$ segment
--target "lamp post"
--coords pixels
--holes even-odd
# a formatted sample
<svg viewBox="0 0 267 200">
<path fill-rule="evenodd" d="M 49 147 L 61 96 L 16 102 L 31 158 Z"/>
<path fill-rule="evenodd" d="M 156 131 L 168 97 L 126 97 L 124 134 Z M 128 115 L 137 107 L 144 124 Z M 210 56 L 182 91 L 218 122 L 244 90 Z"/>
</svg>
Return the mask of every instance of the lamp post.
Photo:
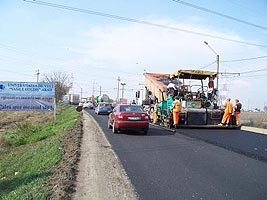
<svg viewBox="0 0 267 200">
<path fill-rule="evenodd" d="M 39 81 L 40 70 L 39 69 L 35 72 L 38 72 L 36 73 L 37 77 L 37 84 Z"/>
<path fill-rule="evenodd" d="M 119 76 L 117 80 L 118 81 L 117 94 L 117 102 L 119 102 L 119 88 L 120 82 L 121 80 Z"/>
<path fill-rule="evenodd" d="M 217 69 L 216 74 L 217 72 L 216 77 L 217 77 L 216 82 L 216 88 L 218 91 L 219 83 L 219 54 L 209 45 L 207 41 L 204 41 L 204 45 L 205 43 L 212 51 L 216 56 Z"/>
<path fill-rule="evenodd" d="M 102 92 L 102 86 L 99 86 L 99 96 L 101 96 Z"/>
<path fill-rule="evenodd" d="M 122 100 L 124 97 L 124 86 L 127 84 L 125 83 L 121 83 L 122 87 Z"/>
</svg>

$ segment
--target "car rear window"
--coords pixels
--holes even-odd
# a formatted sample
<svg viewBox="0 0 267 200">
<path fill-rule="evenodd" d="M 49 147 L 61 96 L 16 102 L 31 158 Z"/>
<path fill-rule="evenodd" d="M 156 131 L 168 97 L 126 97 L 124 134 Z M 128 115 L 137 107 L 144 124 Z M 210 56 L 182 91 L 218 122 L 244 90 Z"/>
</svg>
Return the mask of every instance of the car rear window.
<svg viewBox="0 0 267 200">
<path fill-rule="evenodd" d="M 143 108 L 140 106 L 125 105 L 121 105 L 120 107 L 120 111 L 123 112 L 144 112 Z"/>
<path fill-rule="evenodd" d="M 109 104 L 100 104 L 100 107 L 111 108 L 111 105 Z"/>
</svg>

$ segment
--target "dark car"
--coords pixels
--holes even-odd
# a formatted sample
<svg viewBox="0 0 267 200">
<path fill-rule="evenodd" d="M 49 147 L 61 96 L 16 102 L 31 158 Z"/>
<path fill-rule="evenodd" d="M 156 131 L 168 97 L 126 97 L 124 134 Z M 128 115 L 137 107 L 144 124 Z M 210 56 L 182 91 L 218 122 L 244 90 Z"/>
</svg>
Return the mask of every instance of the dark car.
<svg viewBox="0 0 267 200">
<path fill-rule="evenodd" d="M 125 104 L 121 104 L 116 106 L 113 110 L 113 111 L 109 116 L 108 123 L 108 127 L 113 129 L 113 133 L 118 133 L 118 131 L 131 129 L 132 130 L 142 130 L 144 134 L 148 134 L 147 133 L 149 129 L 149 118 L 148 114 L 144 111 L 142 106 L 130 104 L 131 105 Z"/>
<path fill-rule="evenodd" d="M 95 113 L 99 115 L 99 114 L 103 114 L 107 115 L 111 113 L 112 112 L 112 108 L 110 104 L 102 103 L 98 104 L 98 105 L 95 109 Z"/>
</svg>

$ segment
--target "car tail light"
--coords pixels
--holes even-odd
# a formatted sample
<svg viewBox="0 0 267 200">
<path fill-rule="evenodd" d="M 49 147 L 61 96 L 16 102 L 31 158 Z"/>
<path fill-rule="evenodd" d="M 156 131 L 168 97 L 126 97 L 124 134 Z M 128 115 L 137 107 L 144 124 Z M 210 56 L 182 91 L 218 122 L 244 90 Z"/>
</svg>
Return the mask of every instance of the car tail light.
<svg viewBox="0 0 267 200">
<path fill-rule="evenodd" d="M 145 118 L 147 120 L 150 118 L 146 115 Z"/>
</svg>

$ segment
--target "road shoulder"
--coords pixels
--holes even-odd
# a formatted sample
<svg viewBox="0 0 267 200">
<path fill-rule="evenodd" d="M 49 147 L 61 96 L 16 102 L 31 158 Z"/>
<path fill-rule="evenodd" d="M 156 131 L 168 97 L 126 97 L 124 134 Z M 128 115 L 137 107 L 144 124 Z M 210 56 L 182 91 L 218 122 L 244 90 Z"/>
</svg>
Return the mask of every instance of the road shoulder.
<svg viewBox="0 0 267 200">
<path fill-rule="evenodd" d="M 109 200 L 128 199 L 138 199 L 129 180 L 117 157 L 110 144 L 106 138 L 102 130 L 93 118 L 88 114 L 84 111 L 83 118 L 84 125 L 83 128 L 83 137 L 81 145 L 81 154 L 80 161 L 78 167 L 78 171 L 76 187 L 76 191 L 73 195 L 73 199 L 76 200 L 88 199 L 101 200 L 105 199 Z"/>
<path fill-rule="evenodd" d="M 246 131 L 262 134 L 267 135 L 267 129 L 258 128 L 246 126 L 242 126 L 241 129 L 242 131 Z"/>
</svg>

